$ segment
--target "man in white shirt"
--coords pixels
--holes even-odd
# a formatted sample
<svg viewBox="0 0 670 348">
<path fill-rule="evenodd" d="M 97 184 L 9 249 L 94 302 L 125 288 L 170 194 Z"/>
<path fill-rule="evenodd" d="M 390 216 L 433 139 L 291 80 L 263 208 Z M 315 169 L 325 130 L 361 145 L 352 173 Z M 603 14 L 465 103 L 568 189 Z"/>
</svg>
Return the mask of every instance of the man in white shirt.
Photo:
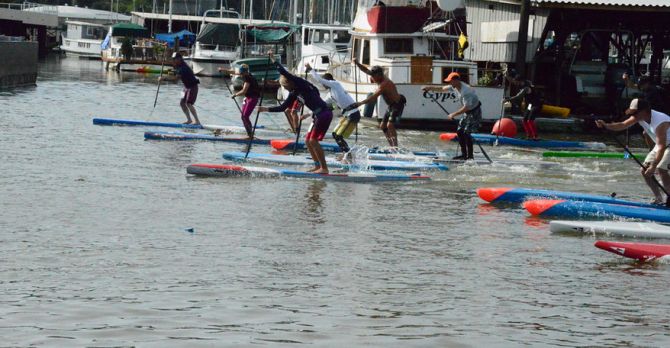
<svg viewBox="0 0 670 348">
<path fill-rule="evenodd" d="M 355 104 L 355 100 L 347 93 L 339 82 L 334 80 L 331 74 L 327 73 L 320 77 L 311 67 L 309 63 L 305 64 L 306 70 L 311 73 L 312 78 L 321 84 L 330 91 L 331 96 L 339 108 L 345 110 Z M 350 149 L 345 139 L 349 137 L 356 128 L 361 116 L 358 108 L 354 108 L 343 112 L 343 116 L 339 123 L 332 134 L 336 142 L 344 153 L 349 152 Z"/>
<path fill-rule="evenodd" d="M 652 110 L 648 101 L 639 98 L 632 100 L 630 105 L 625 113 L 629 118 L 621 122 L 607 123 L 602 120 L 597 120 L 595 124 L 599 127 L 614 131 L 622 131 L 632 126 L 637 123 L 641 125 L 649 136 L 656 144 L 646 157 L 641 172 L 647 184 L 652 191 L 655 197 L 652 203 L 657 204 L 663 204 L 665 201 L 659 188 L 654 182 L 653 177 L 656 172 L 658 172 L 664 189 L 668 192 L 670 191 L 670 176 L 667 171 L 670 170 L 670 151 L 667 151 L 667 147 L 670 142 L 670 116 L 655 110 Z"/>
</svg>

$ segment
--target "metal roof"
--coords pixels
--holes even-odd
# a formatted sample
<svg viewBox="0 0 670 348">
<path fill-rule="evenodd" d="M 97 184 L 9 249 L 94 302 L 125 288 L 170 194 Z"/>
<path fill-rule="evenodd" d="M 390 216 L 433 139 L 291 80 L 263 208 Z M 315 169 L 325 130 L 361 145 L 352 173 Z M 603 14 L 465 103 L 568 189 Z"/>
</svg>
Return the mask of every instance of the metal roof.
<svg viewBox="0 0 670 348">
<path fill-rule="evenodd" d="M 538 4 L 564 4 L 581 5 L 604 6 L 619 6 L 642 7 L 670 7 L 670 0 L 531 0 Z"/>
</svg>

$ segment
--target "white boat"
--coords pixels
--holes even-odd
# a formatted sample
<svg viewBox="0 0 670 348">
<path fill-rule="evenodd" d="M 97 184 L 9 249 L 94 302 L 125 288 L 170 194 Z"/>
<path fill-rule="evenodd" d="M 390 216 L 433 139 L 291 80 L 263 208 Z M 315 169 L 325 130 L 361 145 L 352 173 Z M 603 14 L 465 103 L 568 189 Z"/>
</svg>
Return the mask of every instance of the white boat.
<svg viewBox="0 0 670 348">
<path fill-rule="evenodd" d="M 439 21 L 431 17 L 430 7 L 417 6 L 412 0 L 387 0 L 385 6 L 374 6 L 375 0 L 360 0 L 351 32 L 352 42 L 350 58 L 356 57 L 361 64 L 370 67 L 376 65 L 381 66 L 387 75 L 396 85 L 399 92 L 406 97 L 407 102 L 400 122 L 406 124 L 424 125 L 429 122 L 446 122 L 446 113 L 432 100 L 435 98 L 451 113 L 462 107 L 454 93 L 432 92 L 423 92 L 421 88 L 426 85 L 443 85 L 443 79 L 451 72 L 459 72 L 463 81 L 474 87 L 482 104 L 482 115 L 484 119 L 497 119 L 500 115 L 501 101 L 503 97 L 503 88 L 479 86 L 477 63 L 470 61 L 458 60 L 456 54 L 459 37 L 442 30 L 450 22 L 444 18 Z M 334 76 L 356 100 L 361 101 L 377 89 L 377 85 L 370 83 L 369 77 L 349 61 L 330 69 Z M 374 117 L 382 115 L 388 107 L 382 98 L 378 98 L 377 106 L 373 113 Z"/>
<path fill-rule="evenodd" d="M 303 24 L 301 32 L 300 51 L 301 57 L 296 69 L 298 73 L 303 74 L 305 70 L 305 64 L 309 63 L 312 68 L 319 73 L 325 73 L 331 66 L 340 65 L 347 61 L 349 56 L 349 52 L 348 48 L 351 39 L 350 26 L 340 25 L 310 24 Z"/>
<path fill-rule="evenodd" d="M 78 56 L 101 59 L 101 45 L 106 35 L 107 30 L 105 25 L 78 21 L 66 21 L 67 27 L 65 32 L 61 34 L 62 42 L 60 49 L 68 54 L 72 54 Z"/>
<path fill-rule="evenodd" d="M 209 10 L 204 13 L 200 30 L 196 38 L 196 42 L 191 55 L 186 59 L 190 63 L 195 74 L 201 76 L 222 76 L 218 70 L 219 66 L 228 68 L 232 62 L 240 58 L 241 51 L 240 42 L 241 23 L 239 13 L 233 11 L 223 10 Z M 211 19 L 216 18 L 215 22 Z"/>
</svg>

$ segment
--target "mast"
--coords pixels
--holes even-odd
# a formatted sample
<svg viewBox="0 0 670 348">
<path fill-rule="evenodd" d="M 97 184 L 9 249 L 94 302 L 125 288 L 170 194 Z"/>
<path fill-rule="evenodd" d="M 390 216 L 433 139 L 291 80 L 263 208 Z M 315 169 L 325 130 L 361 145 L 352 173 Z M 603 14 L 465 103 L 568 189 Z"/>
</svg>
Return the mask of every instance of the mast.
<svg viewBox="0 0 670 348">
<path fill-rule="evenodd" d="M 168 29 L 168 33 L 172 33 L 172 10 L 173 0 L 170 0 L 169 3 L 169 12 Z"/>
</svg>

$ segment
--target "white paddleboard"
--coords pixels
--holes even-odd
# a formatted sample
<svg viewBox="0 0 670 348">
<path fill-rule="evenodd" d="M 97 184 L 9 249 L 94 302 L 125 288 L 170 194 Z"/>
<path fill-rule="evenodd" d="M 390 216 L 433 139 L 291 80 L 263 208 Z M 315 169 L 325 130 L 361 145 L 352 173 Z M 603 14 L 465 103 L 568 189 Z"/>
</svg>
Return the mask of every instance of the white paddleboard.
<svg viewBox="0 0 670 348">
<path fill-rule="evenodd" d="M 613 235 L 629 237 L 656 238 L 670 238 L 670 227 L 668 226 L 655 223 L 645 222 L 606 221 L 576 221 L 556 220 L 550 222 L 550 232 L 556 233 L 600 234 Z"/>
</svg>

